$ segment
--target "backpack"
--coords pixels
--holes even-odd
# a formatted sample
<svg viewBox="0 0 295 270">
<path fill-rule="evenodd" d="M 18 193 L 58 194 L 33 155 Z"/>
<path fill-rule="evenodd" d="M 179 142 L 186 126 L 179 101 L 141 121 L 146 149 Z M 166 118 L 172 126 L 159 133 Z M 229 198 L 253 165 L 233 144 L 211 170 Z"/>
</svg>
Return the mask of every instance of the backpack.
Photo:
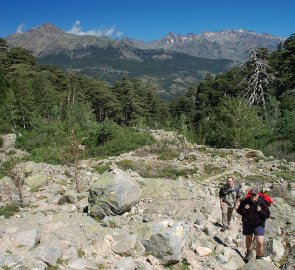
<svg viewBox="0 0 295 270">
<path fill-rule="evenodd" d="M 266 204 L 267 206 L 271 206 L 272 205 L 274 201 L 267 195 L 262 192 L 257 193 L 259 194 L 259 198 L 262 198 Z M 249 198 L 251 194 L 251 191 L 248 191 L 248 192 L 244 199 Z"/>
</svg>

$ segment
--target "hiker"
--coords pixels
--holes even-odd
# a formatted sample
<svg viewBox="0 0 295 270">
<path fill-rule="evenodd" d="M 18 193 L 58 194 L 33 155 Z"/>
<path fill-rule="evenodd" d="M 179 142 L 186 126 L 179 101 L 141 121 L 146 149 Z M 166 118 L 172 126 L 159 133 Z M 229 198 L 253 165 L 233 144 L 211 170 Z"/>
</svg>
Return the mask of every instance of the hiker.
<svg viewBox="0 0 295 270">
<path fill-rule="evenodd" d="M 246 237 L 246 250 L 247 248 L 246 254 L 244 258 L 245 263 L 249 262 L 250 257 L 251 253 L 251 249 L 252 243 L 255 236 L 256 246 L 256 259 L 261 259 L 263 256 L 263 246 L 265 230 L 265 221 L 270 215 L 270 211 L 266 203 L 263 198 L 259 196 L 259 191 L 257 187 L 253 187 L 250 192 L 250 197 L 246 198 L 241 202 L 239 207 L 237 211 L 242 216 L 243 228 L 243 233 Z"/>
<path fill-rule="evenodd" d="M 220 202 L 220 206 L 222 211 L 222 220 L 223 226 L 221 230 L 222 231 L 224 231 L 229 228 L 233 212 L 233 210 L 238 208 L 240 201 L 240 192 L 238 187 L 235 187 L 234 181 L 234 177 L 228 177 L 227 180 L 226 184 L 221 187 L 219 193 Z"/>
</svg>

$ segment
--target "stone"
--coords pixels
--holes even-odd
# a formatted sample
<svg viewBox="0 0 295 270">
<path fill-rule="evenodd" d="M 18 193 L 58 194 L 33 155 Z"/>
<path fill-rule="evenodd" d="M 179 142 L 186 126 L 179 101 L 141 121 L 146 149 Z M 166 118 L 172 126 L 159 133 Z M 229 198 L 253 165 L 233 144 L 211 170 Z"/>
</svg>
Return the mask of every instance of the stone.
<svg viewBox="0 0 295 270">
<path fill-rule="evenodd" d="M 88 199 L 89 205 L 90 215 L 93 217 L 98 217 L 102 219 L 106 216 L 112 215 L 110 216 L 118 215 L 122 214 L 129 210 L 140 201 L 142 192 L 140 187 L 136 181 L 132 178 L 125 172 L 119 169 L 115 169 L 117 170 L 108 171 L 102 174 L 99 178 L 95 183 L 91 185 Z"/>
<path fill-rule="evenodd" d="M 30 230 L 22 231 L 17 233 L 13 239 L 17 245 L 22 246 L 26 246 L 30 248 L 34 247 L 36 245 L 40 242 L 41 235 L 39 234 L 41 233 L 39 228 L 33 228 Z"/>
<path fill-rule="evenodd" d="M 90 270 L 95 269 L 95 270 L 98 269 L 98 268 L 95 262 L 91 260 L 83 258 L 78 258 L 70 262 L 68 266 L 72 269 L 79 270 L 86 269 Z"/>
<path fill-rule="evenodd" d="M 53 246 L 43 245 L 44 246 L 39 246 L 31 251 L 30 253 L 32 257 L 40 260 L 50 265 L 55 266 L 57 261 L 62 257 L 62 253 L 61 249 L 58 248 Z"/>
<path fill-rule="evenodd" d="M 212 252 L 212 250 L 210 248 L 201 246 L 197 246 L 196 249 L 197 254 L 202 257 L 203 256 L 207 256 L 211 254 Z"/>
<path fill-rule="evenodd" d="M 183 250 L 186 240 L 188 236 L 189 227 L 183 223 L 185 222 L 178 222 L 167 219 L 163 219 L 165 220 L 156 221 L 149 224 L 147 223 L 141 227 L 138 231 L 139 235 L 139 239 L 142 244 L 146 249 L 146 253 L 154 256 L 160 260 L 163 265 L 168 265 L 177 262 L 181 259 Z"/>
</svg>

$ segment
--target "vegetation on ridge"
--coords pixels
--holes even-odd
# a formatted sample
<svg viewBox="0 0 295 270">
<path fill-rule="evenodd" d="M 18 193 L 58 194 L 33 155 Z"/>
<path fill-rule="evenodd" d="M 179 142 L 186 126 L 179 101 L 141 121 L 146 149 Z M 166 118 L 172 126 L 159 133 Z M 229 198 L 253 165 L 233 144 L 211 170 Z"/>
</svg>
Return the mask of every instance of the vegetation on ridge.
<svg viewBox="0 0 295 270">
<path fill-rule="evenodd" d="M 194 142 L 218 147 L 235 148 L 249 147 L 261 149 L 267 154 L 295 161 L 295 125 L 295 100 L 294 96 L 295 78 L 295 35 L 293 34 L 271 54 L 265 49 L 257 49 L 257 61 L 265 61 L 268 67 L 255 79 L 263 89 L 263 104 L 258 100 L 251 102 L 247 99 L 246 91 L 255 91 L 245 78 L 255 73 L 255 68 L 249 60 L 244 67 L 236 67 L 223 74 L 216 76 L 208 74 L 204 81 L 191 87 L 185 95 L 167 103 L 163 103 L 158 96 L 160 91 L 155 86 L 137 79 L 130 79 L 126 77 L 110 86 L 103 80 L 66 72 L 54 66 L 46 65 L 37 65 L 35 59 L 30 52 L 21 48 L 8 48 L 4 39 L 0 39 L 0 133 L 16 132 L 19 136 L 17 142 L 18 146 L 29 151 L 33 160 L 54 163 L 72 162 L 73 157 L 70 150 L 73 140 L 84 146 L 81 158 L 114 155 L 137 148 L 143 145 L 152 143 L 152 139 L 145 133 L 139 133 L 131 128 L 162 128 L 175 129 Z M 266 77 L 268 81 L 267 86 L 262 83 Z"/>
</svg>

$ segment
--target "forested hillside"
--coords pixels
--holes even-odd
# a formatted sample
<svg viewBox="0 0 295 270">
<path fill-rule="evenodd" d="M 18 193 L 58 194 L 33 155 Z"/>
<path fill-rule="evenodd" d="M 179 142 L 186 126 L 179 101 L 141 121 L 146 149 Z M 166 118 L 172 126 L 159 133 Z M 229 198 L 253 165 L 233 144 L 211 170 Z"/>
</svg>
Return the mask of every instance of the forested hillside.
<svg viewBox="0 0 295 270">
<path fill-rule="evenodd" d="M 256 49 L 251 51 L 249 60 L 243 67 L 236 67 L 221 75 L 215 76 L 209 74 L 202 83 L 194 85 L 185 95 L 174 100 L 170 104 L 161 102 L 159 98 L 159 89 L 138 79 L 130 79 L 126 77 L 111 86 L 99 78 L 92 78 L 76 73 L 67 73 L 54 66 L 36 64 L 36 60 L 28 50 L 20 48 L 8 48 L 4 38 L 0 40 L 0 133 L 16 132 L 18 136 L 18 146 L 32 153 L 31 158 L 36 161 L 45 161 L 51 163 L 61 163 L 71 160 L 78 154 L 85 157 L 111 155 L 135 148 L 142 144 L 151 143 L 152 139 L 145 134 L 134 131 L 131 127 L 143 127 L 176 129 L 192 141 L 216 147 L 237 148 L 249 147 L 261 149 L 267 154 L 295 161 L 295 35 L 293 34 L 275 52 L 270 53 L 265 49 Z M 85 145 L 85 150 L 79 150 L 79 145 Z"/>
</svg>

